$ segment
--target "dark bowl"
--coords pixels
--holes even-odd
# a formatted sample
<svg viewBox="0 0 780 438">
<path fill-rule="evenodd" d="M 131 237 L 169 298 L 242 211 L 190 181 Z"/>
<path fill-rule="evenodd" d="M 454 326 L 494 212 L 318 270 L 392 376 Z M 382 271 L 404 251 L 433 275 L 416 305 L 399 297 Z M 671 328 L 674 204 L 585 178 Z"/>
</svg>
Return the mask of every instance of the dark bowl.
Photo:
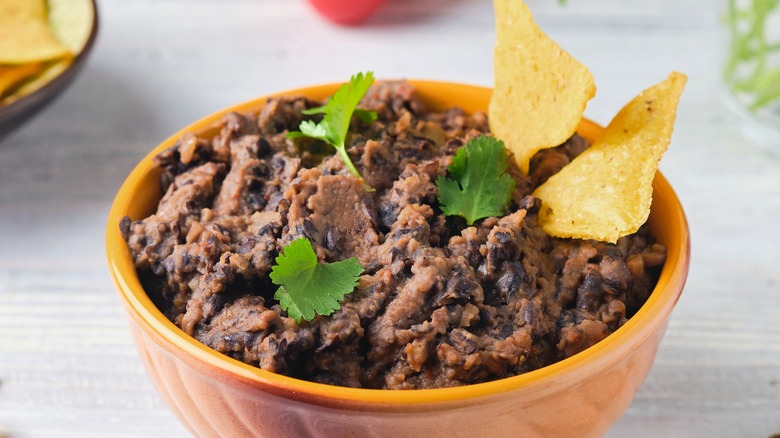
<svg viewBox="0 0 780 438">
<path fill-rule="evenodd" d="M 6 105 L 0 106 L 0 142 L 10 133 L 21 126 L 39 111 L 54 100 L 72 81 L 80 71 L 93 47 L 98 29 L 98 13 L 96 1 L 92 0 L 90 2 L 94 12 L 91 30 L 88 38 L 83 48 L 68 67 L 44 85 L 35 91 Z"/>
</svg>

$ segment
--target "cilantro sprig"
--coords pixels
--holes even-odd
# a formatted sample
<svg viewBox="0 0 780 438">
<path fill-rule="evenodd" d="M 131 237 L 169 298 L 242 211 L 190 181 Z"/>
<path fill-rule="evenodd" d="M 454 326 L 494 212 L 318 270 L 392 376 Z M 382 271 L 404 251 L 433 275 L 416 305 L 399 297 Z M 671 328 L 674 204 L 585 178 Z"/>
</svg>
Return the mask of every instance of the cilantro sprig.
<svg viewBox="0 0 780 438">
<path fill-rule="evenodd" d="M 302 319 L 311 320 L 317 315 L 329 315 L 340 308 L 340 301 L 357 287 L 359 277 L 363 272 L 363 268 L 355 257 L 334 263 L 319 263 L 310 241 L 305 236 L 286 244 L 282 254 L 278 256 L 270 274 L 271 281 L 279 287 L 274 296 L 282 308 L 287 311 L 288 315 L 300 323 Z"/>
<path fill-rule="evenodd" d="M 300 131 L 288 132 L 288 138 L 308 137 L 322 140 L 332 145 L 336 150 L 351 174 L 358 178 L 362 178 L 355 167 L 346 151 L 346 138 L 353 112 L 364 122 L 369 123 L 374 121 L 378 118 L 375 112 L 357 109 L 357 106 L 374 81 L 373 72 L 369 71 L 365 75 L 361 72 L 351 77 L 349 82 L 342 85 L 324 106 L 309 109 L 301 112 L 308 115 L 324 114 L 323 118 L 318 124 L 310 120 L 302 121 L 299 127 Z"/>
<path fill-rule="evenodd" d="M 503 141 L 483 135 L 472 139 L 463 147 L 459 148 L 449 167 L 449 177 L 439 176 L 436 182 L 439 193 L 439 202 L 444 213 L 449 216 L 457 215 L 464 217 L 469 225 L 482 218 L 502 215 L 510 202 L 515 186 L 515 180 L 506 171 L 508 164 L 508 154 Z"/>
<path fill-rule="evenodd" d="M 376 112 L 363 109 L 359 108 L 354 109 L 354 113 L 362 122 L 367 123 L 371 123 L 377 120 L 378 116 Z M 325 105 L 317 107 L 311 108 L 301 111 L 302 114 L 307 115 L 313 115 L 325 113 Z"/>
</svg>

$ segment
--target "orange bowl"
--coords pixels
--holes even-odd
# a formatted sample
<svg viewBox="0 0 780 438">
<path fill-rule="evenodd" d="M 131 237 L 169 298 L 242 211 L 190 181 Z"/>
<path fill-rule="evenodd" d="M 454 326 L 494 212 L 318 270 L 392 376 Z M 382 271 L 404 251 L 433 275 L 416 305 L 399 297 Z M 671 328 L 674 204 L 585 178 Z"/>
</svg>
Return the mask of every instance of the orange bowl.
<svg viewBox="0 0 780 438">
<path fill-rule="evenodd" d="M 687 276 L 690 251 L 688 226 L 682 207 L 670 185 L 660 173 L 655 177 L 652 210 L 649 221 L 652 233 L 669 249 L 657 286 L 641 309 L 622 327 L 602 341 L 580 353 L 552 365 L 522 375 L 489 382 L 454 388 L 398 391 L 348 388 L 315 383 L 268 372 L 228 357 L 199 343 L 168 320 L 154 305 L 139 282 L 129 250 L 119 231 L 119 221 L 125 215 L 137 220 L 152 213 L 161 195 L 158 182 L 160 174 L 151 158 L 173 144 L 184 131 L 209 137 L 216 133 L 216 124 L 226 111 L 259 112 L 269 97 L 300 94 L 320 100 L 334 93 L 339 83 L 297 89 L 255 99 L 201 119 L 165 140 L 137 165 L 120 189 L 109 215 L 106 235 L 108 264 L 114 283 L 129 316 L 132 335 L 149 376 L 167 405 L 191 432 L 199 436 L 245 437 L 250 436 L 394 437 L 419 436 L 510 436 L 543 437 L 600 436 L 624 412 L 650 369 L 671 312 L 682 291 Z M 457 105 L 468 112 L 485 111 L 492 91 L 488 88 L 431 81 L 411 81 L 428 107 L 439 110 Z M 602 127 L 583 119 L 578 132 L 592 141 L 602 133 Z"/>
</svg>

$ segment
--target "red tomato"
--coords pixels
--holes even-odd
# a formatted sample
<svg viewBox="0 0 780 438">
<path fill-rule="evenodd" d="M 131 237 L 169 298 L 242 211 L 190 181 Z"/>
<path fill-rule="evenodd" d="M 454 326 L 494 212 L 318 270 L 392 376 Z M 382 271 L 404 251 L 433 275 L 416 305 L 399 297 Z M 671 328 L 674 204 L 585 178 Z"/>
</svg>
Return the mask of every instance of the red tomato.
<svg viewBox="0 0 780 438">
<path fill-rule="evenodd" d="M 336 23 L 345 25 L 356 24 L 366 19 L 370 16 L 383 4 L 385 0 L 309 0 L 310 4 L 320 13 L 330 20 Z"/>
</svg>

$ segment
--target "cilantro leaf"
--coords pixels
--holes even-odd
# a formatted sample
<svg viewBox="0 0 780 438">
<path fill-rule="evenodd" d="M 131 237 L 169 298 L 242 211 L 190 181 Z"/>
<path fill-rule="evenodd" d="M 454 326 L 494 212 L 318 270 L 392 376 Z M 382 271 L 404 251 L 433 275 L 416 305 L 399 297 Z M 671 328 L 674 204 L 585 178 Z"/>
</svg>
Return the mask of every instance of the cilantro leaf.
<svg viewBox="0 0 780 438">
<path fill-rule="evenodd" d="M 502 215 L 511 200 L 515 185 L 514 179 L 505 172 L 508 166 L 508 153 L 502 141 L 485 135 L 471 139 L 464 147 L 459 148 L 449 167 L 449 177 L 439 176 L 436 182 L 439 192 L 439 202 L 444 213 L 449 216 L 458 215 L 464 217 L 469 225 L 482 218 Z"/>
<path fill-rule="evenodd" d="M 319 263 L 309 240 L 303 236 L 289 243 L 284 249 L 282 254 L 278 256 L 270 274 L 273 283 L 280 286 L 274 296 L 288 315 L 300 323 L 302 319 L 311 320 L 315 317 L 315 313 L 321 315 L 329 315 L 340 308 L 339 301 L 354 290 L 358 283 L 359 276 L 364 272 L 356 257 L 333 263 Z"/>
<path fill-rule="evenodd" d="M 355 111 L 360 119 L 365 122 L 371 122 L 376 120 L 376 114 L 365 110 L 356 110 L 357 106 L 367 92 L 374 80 L 373 72 L 368 71 L 365 75 L 361 72 L 351 77 L 349 82 L 342 85 L 324 106 L 301 111 L 305 114 L 324 114 L 323 118 L 318 124 L 311 121 L 303 121 L 299 126 L 300 132 L 305 136 L 322 140 L 334 146 L 351 174 L 358 178 L 362 178 L 347 154 L 345 145 L 347 133 L 352 116 Z M 288 138 L 297 138 L 301 136 L 298 132 L 289 132 Z"/>
<path fill-rule="evenodd" d="M 307 109 L 301 110 L 301 114 L 308 115 L 312 115 L 321 114 L 325 112 L 325 106 L 323 105 L 324 106 L 320 106 Z"/>
<path fill-rule="evenodd" d="M 371 123 L 375 122 L 378 118 L 377 112 L 357 108 L 355 111 L 355 115 L 364 123 Z"/>
<path fill-rule="evenodd" d="M 367 123 L 371 123 L 377 120 L 378 116 L 376 112 L 363 109 L 359 108 L 354 109 L 354 113 L 362 122 Z M 312 115 L 321 114 L 325 112 L 325 106 L 319 106 L 300 111 L 303 115 Z"/>
</svg>

